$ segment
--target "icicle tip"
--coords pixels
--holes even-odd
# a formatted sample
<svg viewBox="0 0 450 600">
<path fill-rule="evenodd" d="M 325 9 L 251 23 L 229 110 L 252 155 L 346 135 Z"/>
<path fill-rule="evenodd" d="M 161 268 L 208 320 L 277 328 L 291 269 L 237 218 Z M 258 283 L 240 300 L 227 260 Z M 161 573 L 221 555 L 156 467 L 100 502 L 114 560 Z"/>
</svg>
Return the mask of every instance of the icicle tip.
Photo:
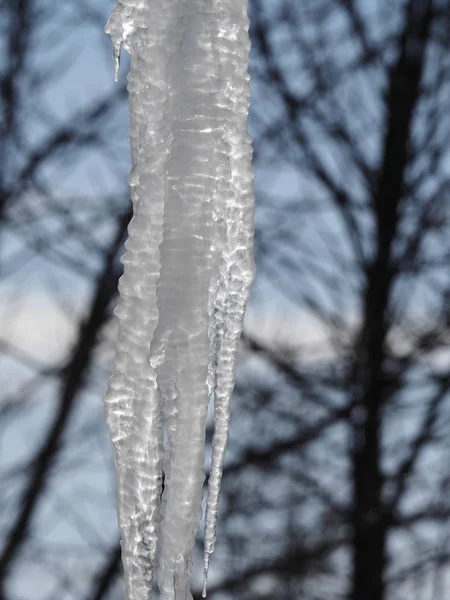
<svg viewBox="0 0 450 600">
<path fill-rule="evenodd" d="M 203 598 L 206 598 L 207 594 L 207 577 L 208 575 L 207 570 L 204 570 L 203 584 L 202 595 Z"/>
<path fill-rule="evenodd" d="M 104 29 L 105 33 L 111 37 L 114 68 L 114 79 L 116 83 L 119 79 L 120 63 L 120 55 L 124 37 L 124 17 L 126 9 L 119 1 L 118 3 L 113 9 Z"/>
<path fill-rule="evenodd" d="M 120 44 L 113 46 L 113 50 L 114 72 L 114 82 L 118 82 L 119 78 L 120 66 L 120 60 L 121 44 Z"/>
</svg>

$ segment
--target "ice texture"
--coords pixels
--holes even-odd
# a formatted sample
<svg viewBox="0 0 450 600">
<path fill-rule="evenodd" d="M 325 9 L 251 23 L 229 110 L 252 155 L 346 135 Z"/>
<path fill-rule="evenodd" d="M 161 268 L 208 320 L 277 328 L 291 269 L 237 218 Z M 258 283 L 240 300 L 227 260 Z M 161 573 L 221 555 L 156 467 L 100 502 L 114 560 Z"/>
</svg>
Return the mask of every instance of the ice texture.
<svg viewBox="0 0 450 600">
<path fill-rule="evenodd" d="M 254 274 L 253 251 L 253 194 L 252 149 L 246 126 L 249 98 L 248 56 L 249 52 L 247 1 L 241 0 L 125 0 L 115 5 L 105 31 L 111 35 L 117 80 L 122 46 L 132 56 L 128 80 L 132 166 L 129 180 L 134 211 L 123 260 L 124 272 L 119 284 L 120 300 L 115 313 L 119 324 L 113 375 L 104 399 L 107 420 L 114 449 L 118 486 L 118 514 L 128 600 L 149 600 L 154 573 L 162 600 L 190 600 L 189 582 L 192 552 L 201 517 L 206 418 L 210 397 L 214 399 L 215 425 L 205 521 L 204 594 L 209 561 L 214 545 L 222 471 L 230 417 L 230 401 L 234 385 L 236 358 L 246 304 Z M 162 494 L 163 470 L 166 484 Z"/>
</svg>

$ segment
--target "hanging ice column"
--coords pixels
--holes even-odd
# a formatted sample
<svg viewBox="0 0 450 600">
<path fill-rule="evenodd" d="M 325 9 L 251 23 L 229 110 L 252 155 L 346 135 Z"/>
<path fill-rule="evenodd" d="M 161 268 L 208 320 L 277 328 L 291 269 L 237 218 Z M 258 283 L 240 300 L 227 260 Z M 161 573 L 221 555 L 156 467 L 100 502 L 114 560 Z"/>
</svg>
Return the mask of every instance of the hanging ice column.
<svg viewBox="0 0 450 600">
<path fill-rule="evenodd" d="M 124 0 L 116 5 L 105 29 L 112 37 L 117 79 L 121 46 L 132 55 L 128 79 L 132 165 L 130 183 L 134 213 L 123 259 L 124 274 L 119 283 L 120 302 L 116 311 L 119 327 L 114 370 L 104 402 L 114 450 L 118 484 L 118 511 L 128 600 L 149 600 L 154 572 L 163 600 L 190 598 L 189 583 L 192 551 L 201 516 L 206 415 L 210 396 L 214 398 L 215 428 L 207 502 L 205 533 L 205 582 L 214 541 L 224 454 L 227 438 L 237 350 L 249 291 L 253 276 L 253 177 L 251 165 L 251 146 L 246 127 L 249 100 L 247 0 Z M 165 490 L 161 486 L 163 469 L 165 474 Z"/>
</svg>

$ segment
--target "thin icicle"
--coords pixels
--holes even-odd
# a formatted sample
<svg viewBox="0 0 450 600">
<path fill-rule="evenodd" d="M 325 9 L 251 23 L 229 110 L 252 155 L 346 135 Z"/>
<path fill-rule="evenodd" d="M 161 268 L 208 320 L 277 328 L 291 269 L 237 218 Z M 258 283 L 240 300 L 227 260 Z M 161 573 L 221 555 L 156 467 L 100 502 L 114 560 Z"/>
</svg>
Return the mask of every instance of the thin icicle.
<svg viewBox="0 0 450 600">
<path fill-rule="evenodd" d="M 117 314 L 119 329 L 114 370 L 104 402 L 114 448 L 118 482 L 118 508 L 128 600 L 149 600 L 154 569 L 162 600 L 188 600 L 192 551 L 201 516 L 206 415 L 210 395 L 215 394 L 215 429 L 205 528 L 205 584 L 210 555 L 213 551 L 223 460 L 228 433 L 230 400 L 234 384 L 236 357 L 245 308 L 253 275 L 253 204 L 251 147 L 246 128 L 249 93 L 247 69 L 249 45 L 246 3 L 241 0 L 124 0 L 116 5 L 106 28 L 112 39 L 116 79 L 118 75 L 121 47 L 131 53 L 131 67 L 127 82 L 130 96 L 130 136 L 133 168 L 129 174 L 134 215 L 130 224 Z M 166 488 L 160 502 L 163 468 Z M 163 427 L 167 437 L 163 448 Z"/>
<path fill-rule="evenodd" d="M 215 426 L 205 521 L 204 585 L 202 594 L 205 598 L 210 557 L 214 550 L 220 491 L 225 451 L 227 443 L 230 417 L 230 403 L 235 381 L 235 371 L 239 340 L 242 331 L 245 309 L 254 275 L 253 250 L 253 175 L 251 163 L 252 155 L 251 142 L 247 132 L 247 118 L 249 102 L 249 78 L 247 70 L 250 45 L 248 34 L 247 4 L 238 0 L 222 0 L 220 15 L 220 34 L 222 47 L 227 49 L 221 55 L 224 71 L 230 75 L 225 90 L 225 101 L 230 109 L 230 118 L 225 122 L 224 139 L 226 143 L 230 173 L 225 217 L 226 237 L 219 269 L 219 285 L 215 305 L 216 327 L 215 342 L 217 350 L 216 361 L 216 382 L 214 394 L 214 412 Z"/>
</svg>

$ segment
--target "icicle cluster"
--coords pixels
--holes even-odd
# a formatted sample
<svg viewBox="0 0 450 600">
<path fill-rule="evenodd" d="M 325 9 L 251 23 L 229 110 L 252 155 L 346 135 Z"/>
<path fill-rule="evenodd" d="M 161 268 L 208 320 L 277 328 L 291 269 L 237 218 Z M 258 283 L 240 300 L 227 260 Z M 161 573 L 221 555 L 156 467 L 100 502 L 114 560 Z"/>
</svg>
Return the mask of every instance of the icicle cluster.
<svg viewBox="0 0 450 600">
<path fill-rule="evenodd" d="M 253 276 L 253 181 L 250 140 L 246 129 L 249 98 L 248 55 L 249 49 L 247 1 L 241 0 L 123 0 L 116 5 L 105 29 L 112 39 L 117 80 L 121 47 L 132 55 L 128 79 L 132 167 L 129 180 L 134 211 L 123 260 L 124 272 L 119 284 L 120 302 L 116 311 L 119 327 L 114 370 L 104 402 L 115 455 L 118 484 L 118 510 L 128 600 L 149 600 L 154 573 L 163 600 L 190 599 L 189 582 L 192 551 L 201 516 L 206 415 L 210 397 L 214 398 L 215 425 L 205 524 L 204 596 L 210 555 L 213 551 L 224 455 L 227 439 L 237 351 L 247 299 Z M 166 484 L 162 494 L 163 470 Z"/>
</svg>

